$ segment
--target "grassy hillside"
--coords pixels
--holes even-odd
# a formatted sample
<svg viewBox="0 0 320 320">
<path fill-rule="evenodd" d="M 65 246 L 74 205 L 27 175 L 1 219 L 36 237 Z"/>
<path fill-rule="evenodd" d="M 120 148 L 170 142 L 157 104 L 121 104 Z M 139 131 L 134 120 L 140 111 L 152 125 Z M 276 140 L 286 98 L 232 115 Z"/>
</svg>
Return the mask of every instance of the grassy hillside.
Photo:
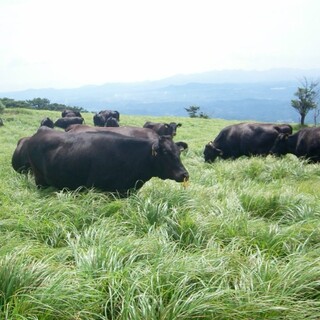
<svg viewBox="0 0 320 320">
<path fill-rule="evenodd" d="M 58 112 L 22 110 L 7 110 L 3 116 L 5 124 L 0 130 L 1 151 L 0 162 L 0 319 L 124 319 L 319 319 L 320 309 L 320 200 L 320 165 L 308 164 L 290 155 L 280 159 L 272 157 L 241 158 L 235 161 L 218 160 L 213 164 L 205 164 L 202 155 L 204 145 L 215 137 L 220 130 L 231 122 L 216 119 L 164 118 L 121 116 L 121 124 L 142 126 L 146 120 L 179 121 L 183 124 L 174 140 L 189 143 L 189 150 L 182 155 L 182 160 L 190 174 L 190 185 L 186 188 L 173 181 L 153 178 L 136 193 L 125 199 L 93 190 L 70 192 L 53 189 L 37 190 L 32 176 L 19 175 L 11 167 L 11 157 L 19 138 L 31 135 L 36 131 L 43 117 L 48 116 L 55 120 L 60 116 Z M 92 124 L 92 114 L 84 114 L 86 124 Z"/>
</svg>

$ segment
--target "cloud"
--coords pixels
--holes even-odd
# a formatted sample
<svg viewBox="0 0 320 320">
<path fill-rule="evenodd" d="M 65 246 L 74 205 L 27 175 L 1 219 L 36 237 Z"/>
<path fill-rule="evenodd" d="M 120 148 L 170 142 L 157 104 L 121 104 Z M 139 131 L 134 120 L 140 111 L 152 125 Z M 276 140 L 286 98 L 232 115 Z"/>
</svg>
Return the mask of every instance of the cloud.
<svg viewBox="0 0 320 320">
<path fill-rule="evenodd" d="M 320 8 L 320 3 L 316 0 L 272 0 L 266 1 L 244 0 L 240 1 L 234 0 L 219 1 L 207 0 L 164 0 L 160 1 L 140 0 L 133 1 L 129 0 L 106 1 L 100 0 L 66 0 L 46 1 L 39 0 L 9 1 L 0 2 L 0 28 L 5 31 L 0 34 L 0 73 L 6 75 L 6 79 L 0 80 L 0 91 L 15 87 L 14 83 L 17 79 L 17 88 L 52 86 L 64 87 L 108 82 L 149 80 L 158 79 L 180 73 L 189 73 L 220 69 L 265 69 L 275 67 L 320 67 L 319 38 L 315 30 L 320 30 L 320 21 L 317 16 Z"/>
</svg>

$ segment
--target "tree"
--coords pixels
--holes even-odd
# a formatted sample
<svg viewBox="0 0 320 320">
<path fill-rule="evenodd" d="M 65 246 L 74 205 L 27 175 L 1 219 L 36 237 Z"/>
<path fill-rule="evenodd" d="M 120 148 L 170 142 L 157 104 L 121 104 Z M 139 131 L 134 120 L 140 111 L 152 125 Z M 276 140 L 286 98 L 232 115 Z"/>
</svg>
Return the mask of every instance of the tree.
<svg viewBox="0 0 320 320">
<path fill-rule="evenodd" d="M 31 100 L 27 100 L 27 104 L 28 102 L 33 108 L 41 110 L 46 109 L 48 109 L 48 107 L 50 104 L 50 100 L 49 100 L 45 98 L 35 98 Z"/>
<path fill-rule="evenodd" d="M 0 100 L 0 114 L 2 114 L 4 112 L 5 108 L 5 107 L 4 103 Z"/>
<path fill-rule="evenodd" d="M 208 115 L 202 112 L 198 113 L 200 109 L 200 107 L 198 106 L 190 106 L 189 108 L 185 108 L 186 112 L 187 111 L 189 115 L 189 117 L 194 118 L 203 118 L 208 119 L 209 117 Z"/>
<path fill-rule="evenodd" d="M 309 82 L 307 78 L 304 78 L 301 82 L 301 87 L 298 87 L 298 88 L 294 95 L 299 99 L 297 99 L 291 100 L 291 104 L 294 109 L 299 113 L 301 118 L 300 121 L 300 125 L 304 125 L 306 115 L 307 115 L 310 110 L 318 108 L 317 107 L 317 99 L 319 95 L 319 91 L 318 87 L 319 83 L 318 81 L 310 81 Z"/>
<path fill-rule="evenodd" d="M 5 105 L 3 104 L 1 100 L 0 101 L 0 114 L 2 114 L 3 113 L 5 109 Z M 3 126 L 3 121 L 1 117 L 0 120 L 0 126 Z"/>
<path fill-rule="evenodd" d="M 0 99 L 3 104 L 4 104 L 6 108 L 31 108 L 31 105 L 25 101 L 17 100 L 12 99 L 8 98 L 5 97 L 5 98 Z"/>
</svg>

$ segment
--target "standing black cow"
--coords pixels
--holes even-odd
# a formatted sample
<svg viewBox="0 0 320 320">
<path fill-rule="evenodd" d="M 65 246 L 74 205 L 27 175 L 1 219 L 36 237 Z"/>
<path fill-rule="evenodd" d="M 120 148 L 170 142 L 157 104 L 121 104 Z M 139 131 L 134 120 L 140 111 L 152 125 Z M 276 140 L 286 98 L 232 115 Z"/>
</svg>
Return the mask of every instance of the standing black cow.
<svg viewBox="0 0 320 320">
<path fill-rule="evenodd" d="M 27 173 L 30 169 L 31 168 L 30 163 L 28 157 L 28 144 L 30 137 L 26 137 L 19 139 L 15 150 L 13 154 L 11 163 L 14 170 L 19 173 Z"/>
<path fill-rule="evenodd" d="M 147 121 L 143 126 L 144 128 L 148 128 L 152 129 L 160 135 L 168 135 L 172 136 L 172 137 L 176 135 L 177 128 L 183 126 L 181 125 L 183 124 L 179 123 L 172 122 L 168 124 L 166 123 L 158 123 Z"/>
<path fill-rule="evenodd" d="M 102 190 L 113 192 L 117 191 L 124 194 L 131 188 L 139 189 L 147 181 L 154 177 L 158 177 L 162 179 L 170 179 L 180 182 L 188 180 L 188 173 L 181 162 L 179 149 L 173 142 L 171 138 L 163 137 L 156 139 L 147 139 L 124 136 L 111 131 L 83 132 L 68 132 L 56 131 L 42 126 L 30 139 L 28 145 L 28 154 L 33 172 L 35 177 L 35 181 L 38 186 L 53 186 L 57 188 L 65 188 L 75 189 L 81 186 L 90 187 L 95 187 Z"/>
<path fill-rule="evenodd" d="M 120 119 L 120 115 L 118 111 L 114 110 L 115 111 L 109 110 L 104 110 L 100 111 L 93 116 L 93 121 L 95 126 L 99 126 L 101 127 L 106 126 L 107 119 L 111 117 L 116 119 L 119 123 Z"/>
<path fill-rule="evenodd" d="M 54 124 L 54 126 L 59 127 L 65 129 L 71 125 L 74 124 L 82 124 L 84 120 L 82 117 L 63 117 L 58 119 L 57 119 Z"/>
<path fill-rule="evenodd" d="M 248 123 L 242 123 L 228 126 L 221 130 L 217 137 L 206 145 L 204 151 L 204 157 L 206 162 L 212 162 L 219 156 L 224 159 L 231 158 L 237 158 L 241 156 L 264 155 L 269 154 L 270 150 L 279 134 L 279 126 L 270 124 Z"/>
<path fill-rule="evenodd" d="M 292 135 L 281 133 L 277 138 L 273 146 L 270 151 L 273 154 L 278 156 L 283 155 L 288 153 L 292 153 L 298 157 L 305 158 L 313 162 L 320 162 L 320 128 L 304 128 Z"/>
<path fill-rule="evenodd" d="M 40 126 L 46 126 L 50 128 L 54 128 L 54 122 L 48 117 L 45 118 L 41 121 Z"/>
</svg>

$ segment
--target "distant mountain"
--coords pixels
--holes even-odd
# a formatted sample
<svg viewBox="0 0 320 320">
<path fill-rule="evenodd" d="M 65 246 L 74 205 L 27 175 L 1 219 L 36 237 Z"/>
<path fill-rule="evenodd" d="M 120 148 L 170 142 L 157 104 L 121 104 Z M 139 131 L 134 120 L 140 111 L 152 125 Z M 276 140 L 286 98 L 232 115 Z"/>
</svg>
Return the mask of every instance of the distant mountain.
<svg viewBox="0 0 320 320">
<path fill-rule="evenodd" d="M 104 109 L 116 109 L 121 113 L 130 114 L 188 116 L 184 108 L 194 105 L 198 106 L 211 117 L 229 119 L 244 120 L 294 122 L 299 121 L 299 116 L 291 106 L 290 102 L 294 97 L 294 93 L 304 77 L 315 80 L 320 78 L 320 69 L 312 70 L 288 69 L 274 69 L 266 71 L 244 71 L 240 70 L 216 71 L 186 75 L 178 75 L 157 81 L 152 81 L 132 83 L 107 83 L 103 85 L 91 85 L 70 89 L 32 89 L 21 91 L 0 93 L 0 97 L 6 97 L 18 100 L 32 99 L 37 97 L 46 98 L 53 102 L 82 107 L 90 111 L 98 111 Z M 307 121 L 312 123 L 312 114 L 308 115 Z"/>
</svg>

